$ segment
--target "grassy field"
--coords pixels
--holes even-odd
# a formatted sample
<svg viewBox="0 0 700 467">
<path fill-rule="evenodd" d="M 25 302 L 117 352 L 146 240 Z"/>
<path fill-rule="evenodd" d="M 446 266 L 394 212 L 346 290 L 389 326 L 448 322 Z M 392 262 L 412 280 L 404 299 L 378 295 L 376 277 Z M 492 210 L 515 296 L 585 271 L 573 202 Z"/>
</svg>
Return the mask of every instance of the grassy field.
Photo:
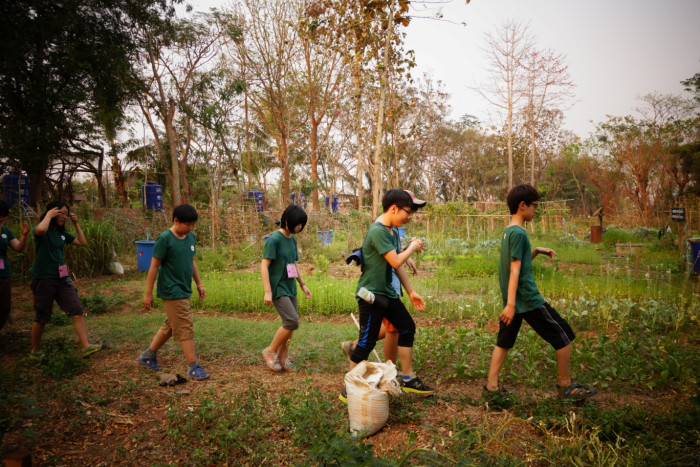
<svg viewBox="0 0 700 467">
<path fill-rule="evenodd" d="M 357 335 L 348 313 L 357 312 L 353 293 L 359 271 L 342 260 L 358 241 L 356 229 L 338 230 L 333 246 L 321 247 L 311 231 L 300 236 L 302 267 L 314 298 L 300 301 L 301 326 L 294 336 L 291 350 L 302 371 L 279 375 L 264 369 L 260 353 L 280 324 L 275 311 L 263 305 L 258 266 L 261 244 L 231 252 L 200 249 L 199 262 L 208 296 L 203 303 L 193 299 L 197 351 L 212 380 L 184 384 L 190 395 L 157 386 L 152 375 L 134 362 L 162 321 L 162 307 L 145 313 L 140 304 L 145 274 L 131 271 L 121 278 L 78 279 L 92 338 L 109 346 L 87 362 L 77 357 L 73 329 L 59 311 L 45 334 L 46 359 L 39 365 L 28 360 L 31 298 L 25 285 L 16 285 L 13 318 L 0 345 L 0 429 L 3 454 L 17 448 L 30 452 L 41 465 L 255 465 L 299 464 L 378 465 L 571 465 L 696 465 L 700 457 L 698 324 L 700 288 L 697 276 L 688 276 L 674 243 L 642 232 L 611 229 L 597 246 L 573 235 L 533 232 L 532 246 L 549 246 L 557 252 L 557 259 L 536 258 L 533 273 L 543 296 L 568 320 L 577 334 L 572 357 L 572 376 L 601 392 L 581 405 L 555 399 L 555 362 L 550 348 L 526 325 L 504 367 L 502 383 L 519 394 L 510 398 L 484 398 L 482 391 L 501 307 L 497 276 L 498 241 L 486 238 L 469 241 L 447 234 L 428 238 L 429 250 L 417 258 L 419 275 L 412 279 L 416 290 L 426 299 L 426 311 L 413 313 L 419 327 L 414 364 L 423 380 L 437 386 L 437 394 L 429 398 L 402 397 L 392 399 L 388 427 L 369 439 L 354 438 L 348 433 L 347 410 L 337 399 L 347 362 L 338 344 Z M 185 374 L 184 361 L 177 345 L 169 342 L 158 357 L 170 372 Z M 615 244 L 623 240 L 644 244 L 637 257 L 615 258 Z M 427 237 L 419 223 L 412 234 Z"/>
</svg>

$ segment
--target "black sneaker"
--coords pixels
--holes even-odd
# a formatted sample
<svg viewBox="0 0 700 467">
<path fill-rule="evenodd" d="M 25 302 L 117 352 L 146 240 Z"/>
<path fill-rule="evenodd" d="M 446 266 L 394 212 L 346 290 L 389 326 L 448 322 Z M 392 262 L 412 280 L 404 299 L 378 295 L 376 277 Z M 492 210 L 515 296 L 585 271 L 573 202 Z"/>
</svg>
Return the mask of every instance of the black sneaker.
<svg viewBox="0 0 700 467">
<path fill-rule="evenodd" d="M 433 394 L 436 390 L 434 388 L 426 385 L 421 381 L 419 377 L 415 377 L 407 381 L 403 381 L 403 377 L 402 380 L 401 389 L 405 392 L 427 395 Z"/>
<path fill-rule="evenodd" d="M 342 389 L 339 396 L 339 400 L 344 403 L 347 404 L 347 392 L 345 388 L 343 389 Z"/>
</svg>

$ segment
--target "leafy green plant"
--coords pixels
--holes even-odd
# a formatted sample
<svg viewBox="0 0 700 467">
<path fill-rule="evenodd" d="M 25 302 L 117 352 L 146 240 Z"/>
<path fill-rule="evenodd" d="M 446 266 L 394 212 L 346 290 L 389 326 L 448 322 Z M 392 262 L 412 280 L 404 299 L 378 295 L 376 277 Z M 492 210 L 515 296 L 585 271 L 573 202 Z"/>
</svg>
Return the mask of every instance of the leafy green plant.
<svg viewBox="0 0 700 467">
<path fill-rule="evenodd" d="M 119 305 L 125 303 L 127 298 L 122 295 L 116 294 L 108 297 L 98 290 L 89 295 L 81 297 L 81 303 L 86 311 L 95 315 L 104 314 L 110 311 L 115 305 Z"/>
<path fill-rule="evenodd" d="M 328 270 L 330 263 L 330 262 L 326 256 L 322 254 L 318 254 L 313 256 L 313 259 L 316 266 L 317 271 L 320 273 L 326 273 Z"/>
<path fill-rule="evenodd" d="M 41 363 L 41 368 L 43 373 L 48 376 L 55 379 L 70 379 L 86 370 L 89 367 L 87 363 L 71 344 L 68 344 L 67 340 L 57 338 L 43 340 L 42 346 L 45 356 Z"/>
</svg>

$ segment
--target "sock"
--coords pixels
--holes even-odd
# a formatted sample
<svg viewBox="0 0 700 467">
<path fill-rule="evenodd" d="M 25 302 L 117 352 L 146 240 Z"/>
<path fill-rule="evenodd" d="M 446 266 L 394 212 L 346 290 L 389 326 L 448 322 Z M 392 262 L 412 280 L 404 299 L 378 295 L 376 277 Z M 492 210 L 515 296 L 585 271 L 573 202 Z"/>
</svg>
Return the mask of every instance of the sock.
<svg viewBox="0 0 700 467">
<path fill-rule="evenodd" d="M 188 370 L 193 370 L 191 369 L 195 368 L 198 364 L 196 360 L 195 362 L 193 362 L 189 364 L 188 365 Z"/>
<path fill-rule="evenodd" d="M 412 374 L 410 375 L 403 375 L 402 377 L 404 382 L 410 381 L 410 380 L 414 379 L 415 376 Z"/>
<path fill-rule="evenodd" d="M 154 351 L 150 349 L 150 347 L 143 352 L 142 353 L 140 357 L 145 359 L 146 358 L 154 358 L 156 355 L 157 351 Z"/>
</svg>

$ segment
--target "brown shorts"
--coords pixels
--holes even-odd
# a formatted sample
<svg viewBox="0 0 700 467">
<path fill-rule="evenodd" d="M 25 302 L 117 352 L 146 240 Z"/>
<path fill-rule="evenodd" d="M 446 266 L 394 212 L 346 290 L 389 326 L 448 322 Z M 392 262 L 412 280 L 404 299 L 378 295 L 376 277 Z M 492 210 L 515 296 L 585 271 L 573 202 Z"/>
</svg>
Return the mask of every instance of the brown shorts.
<svg viewBox="0 0 700 467">
<path fill-rule="evenodd" d="M 160 329 L 162 331 L 173 337 L 176 341 L 192 340 L 194 336 L 192 317 L 190 307 L 190 298 L 182 298 L 184 299 L 166 300 L 162 300 L 166 311 L 166 319 Z"/>
<path fill-rule="evenodd" d="M 79 316 L 83 314 L 83 310 L 81 302 L 76 289 L 70 277 L 66 277 L 59 279 L 33 279 L 30 284 L 34 299 L 35 321 L 41 324 L 47 324 L 51 318 L 54 299 L 59 307 L 69 316 Z"/>
</svg>

